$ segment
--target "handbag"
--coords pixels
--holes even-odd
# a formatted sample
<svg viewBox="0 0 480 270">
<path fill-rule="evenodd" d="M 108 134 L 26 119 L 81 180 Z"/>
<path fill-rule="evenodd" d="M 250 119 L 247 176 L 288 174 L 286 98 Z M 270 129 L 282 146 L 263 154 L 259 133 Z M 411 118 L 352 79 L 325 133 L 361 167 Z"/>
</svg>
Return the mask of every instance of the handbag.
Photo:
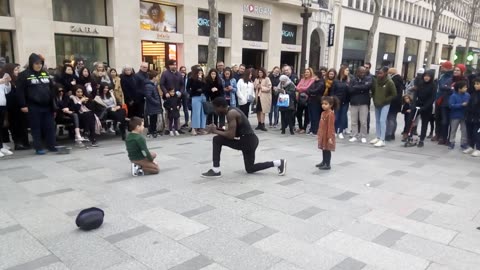
<svg viewBox="0 0 480 270">
<path fill-rule="evenodd" d="M 277 102 L 277 106 L 280 107 L 284 108 L 288 108 L 290 104 L 290 96 L 287 94 L 279 94 Z"/>
<path fill-rule="evenodd" d="M 214 109 L 212 103 L 208 101 L 202 101 L 202 106 L 204 113 L 205 114 L 207 115 L 212 114 L 214 113 Z"/>
</svg>

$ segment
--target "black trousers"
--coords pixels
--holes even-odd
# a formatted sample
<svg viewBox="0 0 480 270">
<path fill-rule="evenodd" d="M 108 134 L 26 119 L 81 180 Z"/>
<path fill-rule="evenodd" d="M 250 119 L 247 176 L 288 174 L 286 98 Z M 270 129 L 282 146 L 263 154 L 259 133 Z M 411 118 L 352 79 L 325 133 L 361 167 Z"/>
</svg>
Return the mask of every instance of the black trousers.
<svg viewBox="0 0 480 270">
<path fill-rule="evenodd" d="M 115 128 L 117 123 L 120 123 L 119 127 L 120 129 L 120 131 L 124 132 L 126 129 L 126 111 L 123 109 L 118 109 L 120 110 L 112 111 L 113 110 L 108 110 L 106 115 L 107 119 L 110 119 L 114 121 L 114 128 Z"/>
<path fill-rule="evenodd" d="M 295 116 L 294 117 L 295 111 L 289 110 L 285 110 L 287 111 L 281 111 L 281 128 L 284 132 L 287 127 L 288 126 L 292 132 L 294 130 L 294 126 Z"/>
<path fill-rule="evenodd" d="M 322 150 L 322 153 L 323 159 L 322 163 L 324 163 L 329 166 L 330 166 L 331 160 L 331 151 L 327 150 Z"/>
<path fill-rule="evenodd" d="M 480 150 L 480 123 L 478 122 L 473 122 L 467 121 L 469 122 L 466 122 L 468 142 L 469 146 L 477 150 Z"/>
<path fill-rule="evenodd" d="M 88 131 L 89 135 L 89 141 L 94 142 L 96 138 L 95 128 L 96 122 L 95 114 L 91 111 L 90 111 L 79 114 L 80 126 L 84 128 L 84 130 Z"/>
<path fill-rule="evenodd" d="M 154 115 L 149 115 L 149 119 L 148 132 L 149 134 L 153 134 L 157 133 L 157 128 L 158 114 L 152 114 Z"/>
<path fill-rule="evenodd" d="M 28 146 L 30 145 L 28 137 L 28 119 L 27 114 L 20 111 L 20 108 L 16 107 L 9 108 L 8 109 L 8 114 L 9 128 L 15 145 L 19 145 Z"/>
<path fill-rule="evenodd" d="M 248 118 L 250 107 L 250 102 L 248 102 L 248 103 L 244 105 L 240 105 L 239 108 L 247 117 Z"/>
<path fill-rule="evenodd" d="M 51 149 L 55 148 L 56 140 L 56 130 L 55 125 L 54 114 L 50 108 L 45 108 L 29 107 L 29 112 L 30 126 L 33 139 L 33 143 L 35 150 L 42 150 L 42 138 L 45 138 L 47 148 Z"/>
<path fill-rule="evenodd" d="M 218 115 L 214 113 L 207 115 L 207 119 L 206 124 L 209 125 L 213 123 L 214 124 L 218 127 L 222 127 L 225 126 L 225 116 L 218 116 Z"/>
<path fill-rule="evenodd" d="M 5 132 L 8 136 L 8 130 L 2 126 L 4 126 L 4 121 L 6 114 L 6 107 L 2 106 L 0 106 L 0 149 L 3 148 L 3 142 L 10 142 L 3 139 L 5 135 Z"/>
<path fill-rule="evenodd" d="M 233 149 L 242 151 L 244 160 L 245 169 L 247 173 L 252 173 L 274 167 L 273 161 L 268 162 L 258 163 L 255 164 L 255 153 L 259 143 L 258 137 L 254 134 L 249 135 L 241 136 L 239 140 L 233 139 L 235 140 L 228 139 L 222 136 L 218 135 L 213 138 L 213 166 L 217 168 L 220 167 L 220 158 L 222 146 L 226 146 Z"/>
<path fill-rule="evenodd" d="M 306 129 L 309 122 L 308 106 L 307 105 L 303 106 L 304 105 L 298 105 L 296 113 L 296 117 L 298 122 L 299 128 L 299 129 L 304 130 Z M 305 114 L 304 120 L 303 118 L 304 112 Z"/>
</svg>

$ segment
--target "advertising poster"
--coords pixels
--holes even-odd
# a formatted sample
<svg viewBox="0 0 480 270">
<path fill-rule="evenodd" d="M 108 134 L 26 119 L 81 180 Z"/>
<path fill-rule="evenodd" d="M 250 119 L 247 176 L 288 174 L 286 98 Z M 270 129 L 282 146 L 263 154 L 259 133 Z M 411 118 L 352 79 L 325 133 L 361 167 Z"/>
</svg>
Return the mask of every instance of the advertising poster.
<svg viewBox="0 0 480 270">
<path fill-rule="evenodd" d="M 162 32 L 177 32 L 176 25 L 176 7 L 159 4 L 150 2 L 140 1 L 140 25 L 141 29 Z"/>
</svg>

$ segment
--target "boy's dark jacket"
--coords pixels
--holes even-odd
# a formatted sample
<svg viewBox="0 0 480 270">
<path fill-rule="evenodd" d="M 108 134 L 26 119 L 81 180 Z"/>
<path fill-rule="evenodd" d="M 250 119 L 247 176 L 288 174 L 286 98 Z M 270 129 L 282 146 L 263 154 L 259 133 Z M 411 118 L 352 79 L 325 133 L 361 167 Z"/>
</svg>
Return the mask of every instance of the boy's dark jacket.
<svg viewBox="0 0 480 270">
<path fill-rule="evenodd" d="M 466 111 L 466 121 L 469 122 L 476 123 L 480 123 L 480 91 L 473 91 L 470 96 L 470 100 L 467 106 Z"/>
<path fill-rule="evenodd" d="M 167 111 L 169 115 L 169 118 L 178 118 L 180 117 L 179 108 L 181 105 L 181 99 L 176 95 L 175 95 L 166 99 L 166 100 L 164 103 L 164 107 Z"/>
</svg>

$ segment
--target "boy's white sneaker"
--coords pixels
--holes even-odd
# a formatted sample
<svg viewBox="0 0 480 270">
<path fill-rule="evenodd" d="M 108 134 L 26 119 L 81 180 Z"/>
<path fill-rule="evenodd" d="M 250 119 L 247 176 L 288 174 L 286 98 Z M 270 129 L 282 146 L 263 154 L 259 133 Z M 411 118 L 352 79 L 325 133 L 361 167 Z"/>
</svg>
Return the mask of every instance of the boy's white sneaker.
<svg viewBox="0 0 480 270">
<path fill-rule="evenodd" d="M 471 147 L 468 147 L 467 149 L 462 152 L 465 154 L 471 154 L 476 150 Z"/>
<path fill-rule="evenodd" d="M 372 140 L 371 139 L 370 144 L 375 144 L 379 142 L 381 140 L 378 138 L 376 138 Z"/>
<path fill-rule="evenodd" d="M 138 176 L 138 172 L 139 166 L 133 163 L 131 163 L 131 172 L 132 176 Z"/>
<path fill-rule="evenodd" d="M 471 155 L 473 157 L 480 157 L 480 150 L 476 150 L 472 152 Z"/>
<path fill-rule="evenodd" d="M 349 142 L 356 142 L 358 139 L 355 137 L 351 137 L 353 138 L 349 139 Z"/>
<path fill-rule="evenodd" d="M 362 138 L 361 141 L 361 143 L 365 144 L 366 142 L 367 144 L 367 139 L 366 138 Z"/>
<path fill-rule="evenodd" d="M 338 138 L 340 139 L 344 139 L 344 137 L 343 133 L 339 133 Z"/>
<path fill-rule="evenodd" d="M 3 158 L 5 155 L 0 152 L 0 158 Z"/>
<path fill-rule="evenodd" d="M 374 145 L 374 147 L 384 147 L 385 146 L 385 142 L 382 140 L 378 140 Z"/>
<path fill-rule="evenodd" d="M 1 148 L 3 149 L 0 149 L 0 153 L 1 153 L 5 156 L 14 155 L 12 154 L 14 153 L 9 150 L 5 148 Z"/>
<path fill-rule="evenodd" d="M 169 135 L 170 133 L 170 136 L 175 136 L 174 131 L 170 131 Z"/>
<path fill-rule="evenodd" d="M 175 136 L 180 136 L 180 135 L 178 131 L 174 131 Z"/>
</svg>

